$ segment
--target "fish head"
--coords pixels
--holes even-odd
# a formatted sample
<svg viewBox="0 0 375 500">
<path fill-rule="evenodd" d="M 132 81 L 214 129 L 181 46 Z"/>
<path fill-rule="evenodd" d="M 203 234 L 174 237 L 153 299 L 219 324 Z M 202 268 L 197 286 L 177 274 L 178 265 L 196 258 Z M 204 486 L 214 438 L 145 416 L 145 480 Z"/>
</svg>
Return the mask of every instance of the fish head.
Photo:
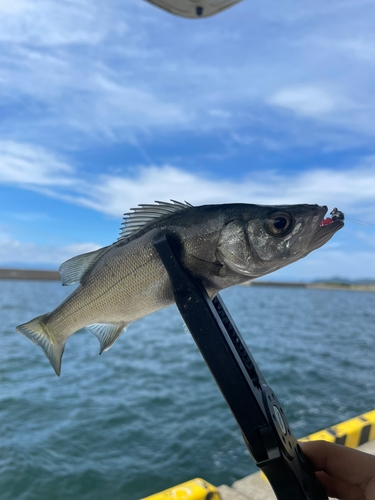
<svg viewBox="0 0 375 500">
<path fill-rule="evenodd" d="M 342 220 L 323 219 L 327 211 L 327 206 L 301 204 L 299 205 L 266 206 L 254 205 L 243 205 L 239 216 L 232 219 L 223 227 L 218 244 L 217 253 L 218 260 L 228 268 L 236 273 L 253 278 L 265 275 L 281 268 L 304 257 L 314 250 L 325 244 L 344 224 Z"/>
</svg>

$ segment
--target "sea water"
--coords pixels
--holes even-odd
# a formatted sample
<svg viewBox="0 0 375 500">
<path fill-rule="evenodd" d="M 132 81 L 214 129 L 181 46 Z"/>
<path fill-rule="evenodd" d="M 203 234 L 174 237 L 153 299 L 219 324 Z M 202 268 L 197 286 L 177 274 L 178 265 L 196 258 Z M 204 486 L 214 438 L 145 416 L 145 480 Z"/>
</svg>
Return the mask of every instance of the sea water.
<svg viewBox="0 0 375 500">
<path fill-rule="evenodd" d="M 56 282 L 0 281 L 0 500 L 61 500 L 74 499 L 97 500 L 136 500 L 193 478 L 201 477 L 215 485 L 228 484 L 257 470 L 235 422 L 191 337 L 186 331 L 175 306 L 162 310 L 132 324 L 109 351 L 97 357 L 99 343 L 86 329 L 79 331 L 69 339 L 64 353 L 61 377 L 57 378 L 41 349 L 15 331 L 16 326 L 53 309 L 71 291 Z M 267 381 L 279 398 L 294 434 L 299 438 L 375 408 L 375 294 L 369 292 L 275 287 L 237 287 L 222 292 L 222 297 Z"/>
</svg>

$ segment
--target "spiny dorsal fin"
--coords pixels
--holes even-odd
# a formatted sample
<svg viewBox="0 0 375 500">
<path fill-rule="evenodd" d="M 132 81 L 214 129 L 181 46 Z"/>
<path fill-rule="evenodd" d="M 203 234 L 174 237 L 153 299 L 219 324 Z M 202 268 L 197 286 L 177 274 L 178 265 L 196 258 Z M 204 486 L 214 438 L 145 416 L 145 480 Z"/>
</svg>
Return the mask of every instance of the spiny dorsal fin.
<svg viewBox="0 0 375 500">
<path fill-rule="evenodd" d="M 150 222 L 158 218 L 166 216 L 172 213 L 188 209 L 194 206 L 187 202 L 183 203 L 173 200 L 169 200 L 173 203 L 156 201 L 157 205 L 151 204 L 141 204 L 136 208 L 132 208 L 133 212 L 127 213 L 124 214 L 124 220 L 122 224 L 123 228 L 120 228 L 120 236 L 118 240 L 125 238 L 136 232 Z"/>
<path fill-rule="evenodd" d="M 80 282 L 88 270 L 108 251 L 110 247 L 108 246 L 92 252 L 87 253 L 76 256 L 70 259 L 65 262 L 60 266 L 59 271 L 63 286 L 75 284 Z"/>
</svg>

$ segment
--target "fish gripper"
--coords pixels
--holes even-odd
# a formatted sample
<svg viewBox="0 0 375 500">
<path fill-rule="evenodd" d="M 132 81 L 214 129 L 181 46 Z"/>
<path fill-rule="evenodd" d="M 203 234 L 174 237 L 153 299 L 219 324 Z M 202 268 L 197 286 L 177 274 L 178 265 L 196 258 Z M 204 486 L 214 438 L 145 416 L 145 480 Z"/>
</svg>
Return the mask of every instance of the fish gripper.
<svg viewBox="0 0 375 500">
<path fill-rule="evenodd" d="M 179 311 L 232 413 L 241 430 L 245 443 L 257 466 L 263 471 L 272 487 L 278 500 L 327 500 L 327 496 L 322 486 L 316 477 L 311 463 L 303 453 L 290 428 L 282 408 L 274 392 L 267 384 L 249 349 L 240 334 L 223 301 L 218 294 L 212 301 L 201 282 L 184 267 L 179 257 L 180 242 L 170 235 L 162 235 L 155 239 L 154 246 L 169 276 L 175 301 Z"/>
</svg>

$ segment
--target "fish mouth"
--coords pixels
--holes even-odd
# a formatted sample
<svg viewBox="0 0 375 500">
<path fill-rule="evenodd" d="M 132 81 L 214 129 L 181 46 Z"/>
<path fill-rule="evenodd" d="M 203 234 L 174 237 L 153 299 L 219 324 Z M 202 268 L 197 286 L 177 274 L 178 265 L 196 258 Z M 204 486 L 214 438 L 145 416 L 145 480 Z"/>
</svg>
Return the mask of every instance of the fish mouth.
<svg viewBox="0 0 375 500">
<path fill-rule="evenodd" d="M 325 216 L 329 208 L 323 207 L 326 209 L 322 216 L 317 221 L 315 230 L 313 232 L 311 239 L 309 243 L 308 251 L 309 253 L 314 250 L 319 248 L 329 241 L 336 232 L 344 227 L 344 223 L 343 219 L 334 219 L 330 217 L 325 217 Z"/>
</svg>

